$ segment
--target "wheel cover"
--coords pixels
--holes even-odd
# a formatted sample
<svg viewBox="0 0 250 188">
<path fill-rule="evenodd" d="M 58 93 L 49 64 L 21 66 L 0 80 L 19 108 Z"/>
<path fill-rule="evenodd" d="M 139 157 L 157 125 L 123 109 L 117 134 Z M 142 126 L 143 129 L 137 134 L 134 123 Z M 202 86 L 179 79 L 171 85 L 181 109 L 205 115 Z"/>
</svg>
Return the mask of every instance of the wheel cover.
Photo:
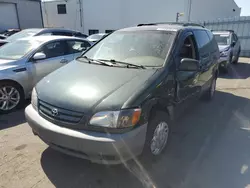
<svg viewBox="0 0 250 188">
<path fill-rule="evenodd" d="M 160 122 L 157 126 L 154 132 L 153 139 L 152 137 L 150 148 L 153 155 L 159 155 L 162 151 L 166 145 L 166 144 L 168 140 L 169 131 L 169 127 L 167 123 L 165 122 Z"/>
<path fill-rule="evenodd" d="M 19 104 L 20 100 L 20 94 L 18 90 L 15 87 L 11 86 L 2 86 L 4 87 L 0 87 L 0 110 L 7 111 L 11 110 L 17 106 Z"/>
</svg>

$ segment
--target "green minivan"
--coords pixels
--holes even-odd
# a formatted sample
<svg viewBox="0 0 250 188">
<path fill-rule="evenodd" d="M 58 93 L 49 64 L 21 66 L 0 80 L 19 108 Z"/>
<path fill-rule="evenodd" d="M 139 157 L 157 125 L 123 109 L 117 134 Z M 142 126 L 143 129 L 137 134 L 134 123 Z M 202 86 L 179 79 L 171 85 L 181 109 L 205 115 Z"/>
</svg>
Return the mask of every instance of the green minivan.
<svg viewBox="0 0 250 188">
<path fill-rule="evenodd" d="M 67 154 L 86 159 L 96 163 L 113 164 L 118 164 L 141 155 L 148 160 L 156 158 L 162 154 L 171 136 L 171 129 L 172 123 L 197 98 L 211 99 L 215 92 L 218 69 L 219 50 L 213 35 L 210 31 L 199 25 L 185 23 L 153 23 L 151 24 L 141 24 L 136 27 L 127 28 L 115 31 L 98 42 L 74 61 L 50 74 L 40 81 L 33 89 L 31 104 L 25 110 L 26 118 L 35 135 L 37 135 L 52 148 Z"/>
</svg>

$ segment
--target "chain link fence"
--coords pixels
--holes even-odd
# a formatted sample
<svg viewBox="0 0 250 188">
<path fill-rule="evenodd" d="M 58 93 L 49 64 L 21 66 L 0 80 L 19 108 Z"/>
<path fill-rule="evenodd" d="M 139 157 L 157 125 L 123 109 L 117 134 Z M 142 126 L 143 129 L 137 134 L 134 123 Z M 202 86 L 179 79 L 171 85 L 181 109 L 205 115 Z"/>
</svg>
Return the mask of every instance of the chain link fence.
<svg viewBox="0 0 250 188">
<path fill-rule="evenodd" d="M 219 19 L 214 21 L 207 21 L 200 23 L 203 25 L 207 28 L 213 30 L 234 30 L 238 37 L 241 43 L 241 56 L 246 57 L 250 57 L 250 16 L 246 17 L 239 17 L 223 19 Z"/>
</svg>

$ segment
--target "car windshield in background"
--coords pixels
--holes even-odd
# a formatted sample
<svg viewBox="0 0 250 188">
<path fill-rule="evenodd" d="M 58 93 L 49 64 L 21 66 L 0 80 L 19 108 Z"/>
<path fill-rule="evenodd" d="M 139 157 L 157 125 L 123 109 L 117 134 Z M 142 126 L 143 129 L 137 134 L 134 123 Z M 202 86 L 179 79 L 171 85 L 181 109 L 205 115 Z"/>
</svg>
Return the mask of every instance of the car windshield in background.
<svg viewBox="0 0 250 188">
<path fill-rule="evenodd" d="M 41 42 L 34 40 L 19 40 L 14 42 L 13 42 L 5 45 L 0 48 L 0 59 L 11 59 L 16 60 L 21 58 L 24 56 L 33 49 L 39 46 Z"/>
<path fill-rule="evenodd" d="M 175 36 L 175 32 L 161 31 L 117 31 L 108 36 L 90 49 L 90 50 L 82 55 L 91 59 L 98 60 L 112 60 L 118 62 L 130 63 L 136 65 L 145 66 L 145 67 L 149 66 L 156 67 L 163 65 L 167 54 L 170 48 Z"/>
<path fill-rule="evenodd" d="M 230 43 L 230 39 L 229 34 L 214 34 L 216 40 L 219 46 L 220 45 L 229 45 Z"/>
<path fill-rule="evenodd" d="M 28 29 L 21 31 L 11 36 L 6 39 L 8 42 L 12 42 L 19 39 L 33 36 L 37 34 L 37 33 L 41 31 L 41 29 Z"/>
</svg>

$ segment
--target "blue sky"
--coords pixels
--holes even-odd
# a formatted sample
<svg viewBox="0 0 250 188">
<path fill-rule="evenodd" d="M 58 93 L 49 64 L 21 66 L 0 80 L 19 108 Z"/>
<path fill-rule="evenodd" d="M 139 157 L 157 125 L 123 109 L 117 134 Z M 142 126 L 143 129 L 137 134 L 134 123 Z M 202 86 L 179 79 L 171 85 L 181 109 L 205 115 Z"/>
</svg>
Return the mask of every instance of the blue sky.
<svg viewBox="0 0 250 188">
<path fill-rule="evenodd" d="M 241 11 L 241 15 L 244 16 L 250 16 L 250 0 L 235 0 L 235 1 L 238 5 L 238 6 L 242 8 Z"/>
</svg>

